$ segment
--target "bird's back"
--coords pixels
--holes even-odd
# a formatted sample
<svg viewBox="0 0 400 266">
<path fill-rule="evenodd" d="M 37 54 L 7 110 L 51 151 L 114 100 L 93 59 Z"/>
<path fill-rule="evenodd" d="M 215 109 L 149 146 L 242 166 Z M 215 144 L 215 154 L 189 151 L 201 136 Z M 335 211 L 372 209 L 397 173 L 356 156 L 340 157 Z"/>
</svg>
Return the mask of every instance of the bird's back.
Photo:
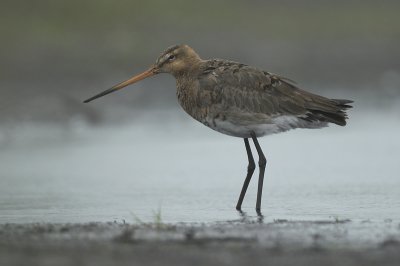
<svg viewBox="0 0 400 266">
<path fill-rule="evenodd" d="M 195 77 L 177 79 L 178 99 L 182 106 L 190 115 L 204 124 L 222 133 L 239 137 L 248 137 L 250 131 L 254 131 L 259 136 L 280 132 L 295 128 L 317 128 L 325 126 L 329 123 L 334 123 L 342 126 L 346 125 L 347 116 L 345 110 L 350 107 L 351 100 L 329 99 L 306 91 L 297 87 L 286 78 L 243 64 L 226 60 L 214 59 L 203 62 Z"/>
</svg>

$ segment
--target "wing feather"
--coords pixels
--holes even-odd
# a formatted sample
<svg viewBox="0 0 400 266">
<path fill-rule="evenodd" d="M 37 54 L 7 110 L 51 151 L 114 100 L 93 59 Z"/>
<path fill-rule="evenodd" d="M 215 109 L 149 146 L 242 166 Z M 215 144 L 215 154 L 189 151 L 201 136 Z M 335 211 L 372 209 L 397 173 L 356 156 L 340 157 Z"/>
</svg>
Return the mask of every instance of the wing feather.
<svg viewBox="0 0 400 266">
<path fill-rule="evenodd" d="M 348 104 L 353 102 L 348 100 L 335 100 L 326 98 L 306 91 L 299 88 L 294 85 L 287 79 L 259 69 L 235 62 L 217 59 L 208 61 L 199 79 L 201 90 L 211 90 L 214 96 L 213 105 L 217 105 L 220 110 L 225 112 L 234 116 L 241 114 L 258 116 L 262 115 L 272 118 L 280 116 L 295 116 L 310 122 L 332 122 L 341 125 L 345 125 L 346 114 L 344 109 L 351 108 Z"/>
</svg>

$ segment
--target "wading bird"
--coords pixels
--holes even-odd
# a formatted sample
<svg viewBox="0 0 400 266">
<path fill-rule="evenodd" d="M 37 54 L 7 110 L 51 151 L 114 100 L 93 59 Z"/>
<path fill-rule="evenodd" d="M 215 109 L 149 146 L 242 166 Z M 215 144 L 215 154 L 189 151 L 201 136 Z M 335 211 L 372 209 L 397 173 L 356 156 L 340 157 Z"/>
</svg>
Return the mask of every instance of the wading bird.
<svg viewBox="0 0 400 266">
<path fill-rule="evenodd" d="M 341 99 L 330 99 L 308 92 L 297 87 L 287 78 L 243 64 L 231 61 L 218 59 L 202 60 L 192 48 L 186 45 L 175 45 L 164 51 L 149 69 L 117 85 L 84 101 L 86 103 L 100 97 L 116 91 L 148 77 L 161 73 L 170 73 L 176 78 L 177 96 L 178 100 L 183 109 L 193 118 L 216 131 L 231 136 L 243 138 L 248 158 L 247 174 L 235 209 L 240 210 L 245 194 L 255 168 L 255 164 L 249 142 L 249 137 L 253 140 L 259 159 L 259 175 L 256 208 L 257 213 L 261 214 L 261 202 L 264 174 L 267 161 L 257 139 L 259 137 L 298 128 L 320 128 L 332 123 L 342 126 L 346 125 L 347 114 L 345 112 L 353 101 Z"/>
</svg>

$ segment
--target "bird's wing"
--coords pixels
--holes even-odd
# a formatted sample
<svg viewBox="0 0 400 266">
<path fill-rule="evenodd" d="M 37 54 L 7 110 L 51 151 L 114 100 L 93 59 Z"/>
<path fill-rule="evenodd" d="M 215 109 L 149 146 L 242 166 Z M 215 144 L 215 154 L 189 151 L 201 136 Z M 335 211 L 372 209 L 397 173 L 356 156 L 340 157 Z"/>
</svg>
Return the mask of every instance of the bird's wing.
<svg viewBox="0 0 400 266">
<path fill-rule="evenodd" d="M 215 97 L 215 102 L 218 102 L 221 108 L 225 109 L 229 112 L 237 112 L 246 113 L 250 115 L 257 115 L 262 114 L 270 116 L 271 118 L 284 115 L 299 117 L 307 121 L 311 121 L 337 122 L 342 123 L 345 116 L 343 109 L 350 107 L 346 104 L 352 101 L 342 102 L 310 93 L 297 87 L 290 81 L 286 78 L 239 63 L 219 59 L 208 61 L 203 70 L 199 80 L 201 90 L 211 90 Z M 331 114 L 331 121 L 328 114 Z"/>
</svg>

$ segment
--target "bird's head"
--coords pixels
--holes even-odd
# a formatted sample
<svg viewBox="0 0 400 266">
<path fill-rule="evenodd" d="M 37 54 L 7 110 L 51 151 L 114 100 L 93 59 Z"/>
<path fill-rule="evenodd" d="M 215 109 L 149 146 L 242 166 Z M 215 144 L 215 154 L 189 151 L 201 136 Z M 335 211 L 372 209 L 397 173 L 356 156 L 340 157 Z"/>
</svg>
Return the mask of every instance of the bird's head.
<svg viewBox="0 0 400 266">
<path fill-rule="evenodd" d="M 201 61 L 200 57 L 198 55 L 192 48 L 187 45 L 175 45 L 167 49 L 160 55 L 156 61 L 155 68 L 158 73 L 169 73 L 175 76 L 179 76 L 179 75 L 190 71 L 197 63 Z"/>
<path fill-rule="evenodd" d="M 176 45 L 168 48 L 157 58 L 156 63 L 147 70 L 140 74 L 136 75 L 129 79 L 116 85 L 111 88 L 100 93 L 84 101 L 86 103 L 98 98 L 106 95 L 113 92 L 121 89 L 129 85 L 137 82 L 151 76 L 161 73 L 169 73 L 176 77 L 177 77 L 186 73 L 190 73 L 192 70 L 196 68 L 201 60 L 197 53 L 193 49 L 187 45 Z"/>
</svg>

